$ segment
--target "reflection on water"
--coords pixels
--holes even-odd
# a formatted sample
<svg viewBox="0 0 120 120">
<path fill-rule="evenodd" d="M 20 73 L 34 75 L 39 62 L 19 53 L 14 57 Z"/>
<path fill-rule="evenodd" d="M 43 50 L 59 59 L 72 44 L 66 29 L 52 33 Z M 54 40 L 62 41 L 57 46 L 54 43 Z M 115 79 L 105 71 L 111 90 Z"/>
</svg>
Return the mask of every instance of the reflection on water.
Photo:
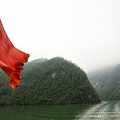
<svg viewBox="0 0 120 120">
<path fill-rule="evenodd" d="M 92 105 L 83 104 L 79 104 L 81 105 L 49 105 L 33 106 L 6 106 L 0 107 L 0 116 L 1 120 L 73 120 L 75 119 L 77 114 L 81 111 L 81 113 L 91 106 Z"/>
<path fill-rule="evenodd" d="M 0 109 L 0 120 L 120 120 L 120 102 L 118 101 L 104 101 L 104 102 L 97 104 L 88 104 L 70 105 L 51 105 L 33 106 L 1 106 Z"/>
</svg>

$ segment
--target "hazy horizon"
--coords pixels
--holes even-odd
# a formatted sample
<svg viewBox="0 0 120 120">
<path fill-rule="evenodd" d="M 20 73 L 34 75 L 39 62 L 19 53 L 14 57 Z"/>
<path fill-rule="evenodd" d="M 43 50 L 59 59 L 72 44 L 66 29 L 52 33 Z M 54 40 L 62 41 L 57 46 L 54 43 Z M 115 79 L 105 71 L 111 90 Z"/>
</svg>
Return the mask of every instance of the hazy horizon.
<svg viewBox="0 0 120 120">
<path fill-rule="evenodd" d="M 98 71 L 105 70 L 112 69 L 118 65 L 120 64 L 120 62 L 118 63 L 113 64 L 106 66 L 99 67 L 95 69 L 90 69 L 92 70 L 87 71 L 83 68 L 72 61 L 63 57 L 61 58 L 65 58 L 64 59 L 71 62 L 80 68 L 87 73 L 97 72 Z M 61 57 L 62 56 L 55 56 L 55 57 L 49 58 L 42 58 L 44 57 L 33 59 L 34 60 L 30 60 L 27 62 L 31 62 L 36 60 L 45 59 L 49 60 L 56 57 Z M 26 64 L 26 63 L 25 62 L 25 64 Z"/>
<path fill-rule="evenodd" d="M 10 0 L 1 1 L 0 13 L 0 17 L 4 26 L 6 32 L 14 46 L 23 51 L 30 54 L 29 61 L 40 58 L 46 58 L 48 59 L 59 56 L 71 61 L 87 72 L 119 64 L 120 58 L 120 46 L 119 48 L 120 42 L 120 15 L 119 17 L 120 9 L 120 0 L 49 0 L 28 0 L 22 1 L 24 0 L 18 1 L 14 0 L 8 1 Z"/>
</svg>

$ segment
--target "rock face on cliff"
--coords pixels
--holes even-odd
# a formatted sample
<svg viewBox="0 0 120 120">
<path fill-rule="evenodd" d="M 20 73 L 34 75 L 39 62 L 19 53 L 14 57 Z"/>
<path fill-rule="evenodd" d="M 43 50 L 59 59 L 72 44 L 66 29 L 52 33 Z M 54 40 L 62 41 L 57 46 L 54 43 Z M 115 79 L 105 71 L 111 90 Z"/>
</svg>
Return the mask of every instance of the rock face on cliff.
<svg viewBox="0 0 120 120">
<path fill-rule="evenodd" d="M 88 74 L 89 78 L 90 81 L 98 93 L 101 99 L 106 100 L 120 100 L 120 93 L 119 95 L 120 91 L 120 64 L 117 65 L 117 66 L 105 69 L 98 71 L 93 72 Z"/>
</svg>

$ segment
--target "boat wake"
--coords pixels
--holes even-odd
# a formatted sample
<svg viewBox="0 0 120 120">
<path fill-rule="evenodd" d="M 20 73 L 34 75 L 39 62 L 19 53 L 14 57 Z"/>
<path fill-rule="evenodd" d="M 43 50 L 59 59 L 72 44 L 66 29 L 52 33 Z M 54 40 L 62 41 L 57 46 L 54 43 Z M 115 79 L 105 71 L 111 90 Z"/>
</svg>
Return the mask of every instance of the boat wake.
<svg viewBox="0 0 120 120">
<path fill-rule="evenodd" d="M 76 116 L 75 120 L 104 120 L 102 119 L 109 120 L 120 120 L 120 102 L 116 101 L 118 102 L 114 101 L 116 102 L 111 102 L 103 101 L 103 102 L 93 106 L 87 110 L 85 112 L 84 110 L 82 114 L 81 112 Z"/>
</svg>

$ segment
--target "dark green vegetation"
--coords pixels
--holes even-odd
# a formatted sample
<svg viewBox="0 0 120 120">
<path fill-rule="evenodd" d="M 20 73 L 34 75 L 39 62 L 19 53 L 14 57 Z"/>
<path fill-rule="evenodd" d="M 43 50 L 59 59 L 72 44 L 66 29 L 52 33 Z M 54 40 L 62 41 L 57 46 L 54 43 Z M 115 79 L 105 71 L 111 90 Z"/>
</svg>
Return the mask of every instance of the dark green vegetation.
<svg viewBox="0 0 120 120">
<path fill-rule="evenodd" d="M 93 72 L 88 74 L 89 78 L 89 79 L 91 83 L 94 87 L 99 95 L 101 99 L 106 100 L 120 100 L 120 64 L 119 64 L 115 67 L 108 68 L 100 71 Z"/>
<path fill-rule="evenodd" d="M 96 92 L 88 80 L 86 73 L 74 64 L 63 59 L 64 58 L 57 57 L 56 58 L 50 59 L 51 60 L 43 59 L 35 60 L 26 64 L 24 68 L 22 80 L 22 84 L 16 89 L 11 89 L 8 82 L 8 78 L 1 70 L 0 75 L 0 105 L 24 105 L 51 104 L 72 104 L 100 102 L 100 100 Z"/>
</svg>

